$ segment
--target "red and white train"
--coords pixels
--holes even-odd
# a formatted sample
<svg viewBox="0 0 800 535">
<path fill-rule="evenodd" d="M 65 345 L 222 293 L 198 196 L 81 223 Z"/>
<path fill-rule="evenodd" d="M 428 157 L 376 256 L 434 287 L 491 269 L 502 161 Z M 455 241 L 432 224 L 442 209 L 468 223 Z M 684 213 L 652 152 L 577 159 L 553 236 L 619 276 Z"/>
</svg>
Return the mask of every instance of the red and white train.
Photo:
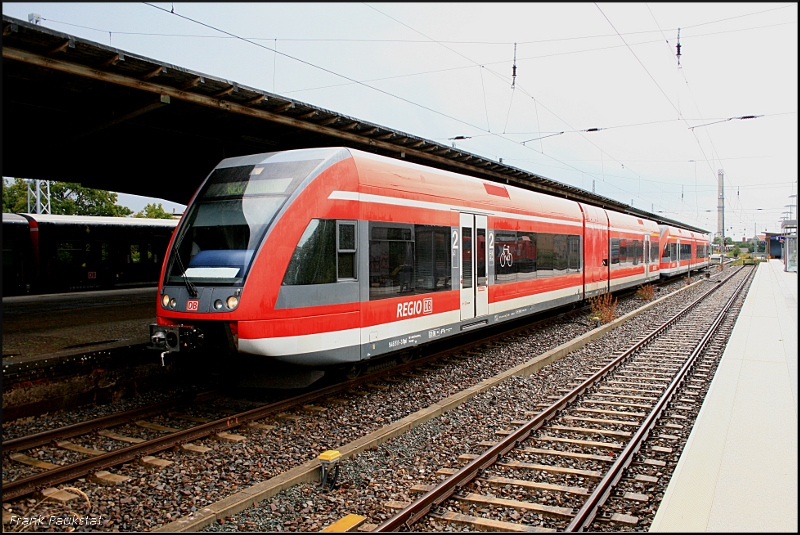
<svg viewBox="0 0 800 535">
<path fill-rule="evenodd" d="M 174 235 L 162 272 L 156 323 L 151 326 L 151 347 L 166 352 L 185 351 L 201 344 L 289 362 L 316 366 L 349 364 L 620 289 L 644 284 L 660 278 L 662 242 L 692 249 L 689 262 L 664 264 L 667 270 L 698 269 L 707 263 L 707 240 L 701 235 L 661 227 L 652 221 L 585 204 L 346 148 L 317 148 L 223 159 L 199 189 Z"/>
<path fill-rule="evenodd" d="M 708 266 L 710 257 L 710 244 L 707 236 L 696 232 L 674 227 L 660 225 L 660 241 L 662 251 L 660 265 L 661 275 L 668 277 L 676 275 L 689 273 L 690 271 Z"/>
</svg>

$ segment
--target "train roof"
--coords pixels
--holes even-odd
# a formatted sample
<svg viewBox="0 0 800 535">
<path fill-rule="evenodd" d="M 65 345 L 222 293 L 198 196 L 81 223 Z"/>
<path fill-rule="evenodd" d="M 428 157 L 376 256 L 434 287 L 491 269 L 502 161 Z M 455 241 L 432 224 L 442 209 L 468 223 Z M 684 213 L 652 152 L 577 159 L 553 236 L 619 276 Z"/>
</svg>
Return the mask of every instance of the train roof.
<svg viewBox="0 0 800 535">
<path fill-rule="evenodd" d="M 20 215 L 9 213 L 2 213 L 2 223 L 5 224 L 27 225 L 29 221 Z"/>
<path fill-rule="evenodd" d="M 639 230 L 649 232 L 652 234 L 658 234 L 660 231 L 658 224 L 654 221 L 633 215 L 621 213 L 609 209 L 605 209 L 609 219 L 609 223 L 610 227 L 622 230 Z"/>
<path fill-rule="evenodd" d="M 709 239 L 709 235 L 670 225 L 659 225 L 661 236 L 673 236 L 690 238 L 697 239 Z"/>
<path fill-rule="evenodd" d="M 179 219 L 163 219 L 124 217 L 101 216 L 69 215 L 33 214 L 29 214 L 25 213 L 20 216 L 38 223 L 68 225 L 116 226 L 133 227 L 155 227 L 174 228 L 178 223 Z"/>
<path fill-rule="evenodd" d="M 391 191 L 414 202 L 430 206 L 441 204 L 460 206 L 468 210 L 499 210 L 522 213 L 548 213 L 575 221 L 581 220 L 581 213 L 577 202 L 552 195 L 536 192 L 515 186 L 501 184 L 476 177 L 375 154 L 348 147 L 324 147 L 292 150 L 233 157 L 224 160 L 216 167 L 221 168 L 272 162 L 286 162 L 310 160 L 320 160 L 318 167 L 308 176 L 313 178 L 321 171 L 343 160 L 352 159 L 357 171 L 359 193 L 381 195 Z"/>
<path fill-rule="evenodd" d="M 425 198 L 435 202 L 439 200 L 450 203 L 463 202 L 463 207 L 503 209 L 512 212 L 531 212 L 548 213 L 575 220 L 582 219 L 578 202 L 550 193 L 542 193 L 511 184 L 504 184 L 468 175 L 376 154 L 348 147 L 318 147 L 297 149 L 232 157 L 223 160 L 217 167 L 230 167 L 280 161 L 321 160 L 320 165 L 311 176 L 343 159 L 352 158 L 358 171 L 358 179 L 362 192 L 374 188 L 401 191 L 406 195 Z M 632 230 L 643 230 L 654 233 L 667 226 L 641 215 L 620 212 L 609 206 L 597 207 L 610 213 L 612 226 Z M 682 235 L 702 238 L 706 235 L 674 226 L 668 226 L 680 231 Z"/>
<path fill-rule="evenodd" d="M 577 221 L 582 219 L 581 212 L 577 202 L 511 185 L 505 185 L 471 176 L 386 157 L 363 151 L 348 148 L 347 150 L 353 158 L 359 173 L 359 184 L 363 191 L 372 190 L 390 190 L 417 197 L 425 201 L 436 203 L 439 202 L 455 206 L 460 205 L 466 209 L 501 210 L 509 212 L 530 213 L 546 213 Z"/>
</svg>

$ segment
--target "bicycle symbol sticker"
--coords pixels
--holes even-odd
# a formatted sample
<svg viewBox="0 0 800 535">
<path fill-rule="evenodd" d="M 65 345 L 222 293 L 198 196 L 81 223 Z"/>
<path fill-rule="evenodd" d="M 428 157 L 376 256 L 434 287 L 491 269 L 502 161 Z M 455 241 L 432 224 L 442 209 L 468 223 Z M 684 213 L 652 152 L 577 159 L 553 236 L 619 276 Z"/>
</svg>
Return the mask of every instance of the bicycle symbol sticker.
<svg viewBox="0 0 800 535">
<path fill-rule="evenodd" d="M 509 245 L 503 245 L 503 250 L 499 256 L 500 267 L 507 267 L 505 266 L 511 267 L 513 263 L 513 256 L 510 250 Z"/>
</svg>

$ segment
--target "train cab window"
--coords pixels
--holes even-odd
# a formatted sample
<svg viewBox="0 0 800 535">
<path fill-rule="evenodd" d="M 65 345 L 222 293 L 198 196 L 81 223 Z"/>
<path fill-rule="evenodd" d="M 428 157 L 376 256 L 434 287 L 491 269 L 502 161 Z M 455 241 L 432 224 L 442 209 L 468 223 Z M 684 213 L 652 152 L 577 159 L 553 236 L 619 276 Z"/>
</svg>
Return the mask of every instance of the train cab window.
<svg viewBox="0 0 800 535">
<path fill-rule="evenodd" d="M 352 280 L 356 279 L 356 221 L 337 221 L 337 227 L 338 231 L 337 236 L 338 241 L 337 246 L 337 268 L 338 280 Z"/>
<path fill-rule="evenodd" d="M 294 190 L 319 165 L 320 160 L 262 162 L 257 164 L 214 169 L 189 209 L 178 231 L 175 250 L 171 252 L 171 259 L 166 277 L 166 284 L 184 284 L 188 279 L 195 283 L 222 285 L 242 285 L 254 257 L 271 223 Z M 335 267 L 335 224 L 332 231 L 333 263 Z M 334 269 L 333 276 L 335 282 L 336 273 Z"/>
<path fill-rule="evenodd" d="M 309 224 L 300 238 L 287 268 L 283 281 L 283 285 L 307 285 L 314 284 L 335 283 L 337 279 L 337 252 L 336 247 L 337 237 L 336 232 L 337 226 L 335 220 L 313 219 Z"/>
</svg>

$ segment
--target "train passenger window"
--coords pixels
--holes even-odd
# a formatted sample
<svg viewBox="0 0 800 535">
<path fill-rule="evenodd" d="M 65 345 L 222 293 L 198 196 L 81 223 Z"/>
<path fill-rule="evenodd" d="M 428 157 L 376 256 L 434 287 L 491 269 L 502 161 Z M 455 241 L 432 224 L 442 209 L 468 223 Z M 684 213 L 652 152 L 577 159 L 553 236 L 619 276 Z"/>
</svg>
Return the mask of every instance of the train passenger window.
<svg viewBox="0 0 800 535">
<path fill-rule="evenodd" d="M 554 276 L 555 260 L 555 246 L 554 241 L 555 235 L 547 233 L 537 233 L 537 278 L 544 278 Z"/>
<path fill-rule="evenodd" d="M 336 220 L 313 219 L 309 224 L 300 239 L 293 254 L 286 271 L 283 282 L 284 285 L 307 285 L 314 284 L 335 283 L 337 279 L 336 232 Z"/>
<path fill-rule="evenodd" d="M 532 232 L 518 232 L 516 238 L 516 252 L 514 260 L 516 268 L 517 281 L 532 280 L 536 278 L 537 262 L 537 234 Z"/>
<path fill-rule="evenodd" d="M 634 266 L 638 265 L 642 262 L 643 258 L 643 242 L 640 240 L 629 240 L 629 256 L 631 261 Z"/>
<path fill-rule="evenodd" d="M 655 262 L 657 261 L 660 248 L 660 245 L 658 241 L 651 241 L 650 244 L 650 260 L 651 262 Z"/>
<path fill-rule="evenodd" d="M 554 265 L 554 274 L 556 276 L 565 274 L 567 270 L 568 260 L 568 253 L 567 236 L 562 234 L 554 234 L 553 239 Z"/>
<path fill-rule="evenodd" d="M 424 293 L 451 289 L 451 262 L 449 236 L 449 227 L 419 225 L 415 225 L 414 233 L 415 237 L 415 258 L 414 263 L 416 278 L 416 293 Z"/>
<path fill-rule="evenodd" d="M 58 242 L 56 250 L 56 260 L 61 264 L 72 265 L 78 263 L 82 257 L 83 248 L 81 242 Z"/>
<path fill-rule="evenodd" d="M 544 278 L 574 272 L 581 272 L 581 237 L 577 235 L 557 234 L 495 230 L 495 247 L 494 254 L 495 280 L 498 284 Z"/>
<path fill-rule="evenodd" d="M 668 243 L 664 245 L 664 250 L 662 256 L 662 262 L 669 262 L 674 261 L 678 259 L 677 252 L 677 243 Z"/>
<path fill-rule="evenodd" d="M 516 282 L 520 263 L 519 252 L 519 245 L 517 233 L 513 231 L 495 230 L 494 262 L 495 270 L 495 280 L 499 283 Z"/>
<path fill-rule="evenodd" d="M 691 244 L 681 244 L 680 247 L 680 259 L 683 260 L 687 260 L 691 259 Z"/>
<path fill-rule="evenodd" d="M 622 240 L 614 238 L 610 240 L 610 249 L 611 265 L 620 264 L 621 251 L 620 250 L 621 245 L 620 242 Z"/>
<path fill-rule="evenodd" d="M 574 235 L 567 236 L 568 244 L 568 251 L 567 268 L 568 272 L 580 272 L 581 268 L 580 241 L 580 236 Z"/>
<path fill-rule="evenodd" d="M 337 235 L 338 239 L 337 250 L 337 274 L 339 280 L 352 280 L 356 279 L 356 221 L 338 221 L 337 226 L 338 230 Z"/>
<path fill-rule="evenodd" d="M 370 269 L 369 274 L 370 300 L 381 299 L 416 293 L 416 278 L 414 272 L 415 246 L 414 239 L 414 230 L 412 225 L 396 224 L 370 223 L 369 258 Z"/>
</svg>

